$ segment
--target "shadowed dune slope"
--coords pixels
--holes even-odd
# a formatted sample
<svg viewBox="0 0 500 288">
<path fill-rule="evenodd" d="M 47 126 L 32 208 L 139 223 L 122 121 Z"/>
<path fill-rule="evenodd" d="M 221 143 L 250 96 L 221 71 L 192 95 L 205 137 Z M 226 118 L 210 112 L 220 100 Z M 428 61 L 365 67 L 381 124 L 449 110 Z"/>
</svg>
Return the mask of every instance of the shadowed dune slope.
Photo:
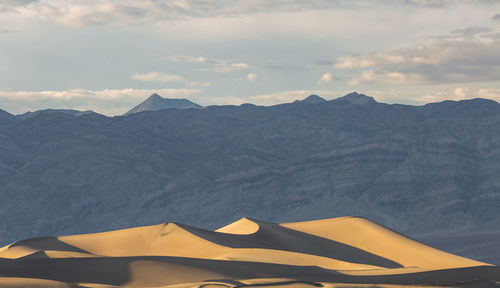
<svg viewBox="0 0 500 288">
<path fill-rule="evenodd" d="M 387 228 L 360 217 L 340 217 L 338 218 L 304 222 L 290 223 L 279 224 L 280 226 L 314 235 L 356 247 L 365 251 L 379 255 L 383 255 L 388 258 L 406 267 L 424 267 L 437 269 L 440 268 L 465 267 L 484 265 L 485 263 L 465 258 L 438 250 L 423 244 Z"/>
<path fill-rule="evenodd" d="M 215 231 L 206 230 L 182 224 L 170 223 L 100 233 L 30 239 L 17 242 L 0 249 L 0 287 L 206 287 L 284 286 L 291 287 L 334 287 L 341 282 L 362 285 L 444 285 L 484 287 L 500 287 L 500 271 L 498 267 L 446 253 L 422 244 L 407 237 L 363 218 L 351 217 L 342 217 L 315 221 L 277 224 L 244 218 Z"/>
</svg>

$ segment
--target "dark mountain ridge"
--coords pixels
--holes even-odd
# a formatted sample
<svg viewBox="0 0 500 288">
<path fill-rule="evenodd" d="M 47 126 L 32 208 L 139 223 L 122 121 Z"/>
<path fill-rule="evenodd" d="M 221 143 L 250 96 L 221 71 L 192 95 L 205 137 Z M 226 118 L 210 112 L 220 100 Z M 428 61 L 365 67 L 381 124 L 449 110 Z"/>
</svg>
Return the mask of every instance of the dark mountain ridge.
<svg viewBox="0 0 500 288">
<path fill-rule="evenodd" d="M 347 101 L 353 104 L 361 105 L 372 104 L 377 103 L 376 100 L 372 97 L 362 94 L 355 92 L 353 92 L 343 96 L 329 101 L 335 102 L 342 101 Z"/>
<path fill-rule="evenodd" d="M 322 101 L 315 104 L 299 102 L 264 107 L 252 105 L 230 106 L 210 106 L 203 109 L 170 109 L 113 117 L 94 114 L 79 116 L 57 113 L 43 113 L 31 118 L 0 127 L 0 214 L 6 220 L 0 223 L 0 241 L 5 243 L 30 237 L 92 232 L 172 221 L 182 222 L 213 229 L 243 216 L 283 222 L 351 215 L 364 216 L 411 235 L 419 234 L 500 231 L 500 180 L 498 176 L 500 172 L 500 103 L 488 100 L 447 101 L 418 106 L 379 103 L 370 101 L 365 104 L 354 103 L 345 101 Z"/>
<path fill-rule="evenodd" d="M 18 121 L 19 120 L 16 116 L 5 111 L 1 109 L 0 110 L 0 125 L 5 124 L 10 124 Z"/>
<path fill-rule="evenodd" d="M 15 115 L 19 118 L 24 120 L 25 119 L 32 118 L 36 116 L 41 113 L 49 114 L 56 113 L 60 113 L 69 114 L 75 116 L 80 116 L 95 113 L 94 111 L 88 110 L 82 111 L 78 110 L 66 109 L 45 109 L 43 110 L 39 110 L 31 112 L 32 111 L 24 112 L 26 113 Z"/>
</svg>

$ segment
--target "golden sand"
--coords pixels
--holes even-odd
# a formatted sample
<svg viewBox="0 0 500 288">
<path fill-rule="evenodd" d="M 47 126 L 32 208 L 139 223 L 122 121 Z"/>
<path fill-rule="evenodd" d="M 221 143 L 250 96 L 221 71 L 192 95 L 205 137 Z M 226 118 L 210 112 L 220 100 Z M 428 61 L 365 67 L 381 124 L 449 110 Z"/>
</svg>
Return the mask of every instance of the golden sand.
<svg viewBox="0 0 500 288">
<path fill-rule="evenodd" d="M 334 288 L 375 287 L 389 288 L 394 287 L 432 286 L 449 285 L 456 287 L 474 286 L 495 287 L 500 279 L 500 270 L 495 266 L 450 254 L 425 245 L 366 219 L 355 217 L 343 217 L 314 221 L 276 224 L 244 218 L 215 231 L 211 231 L 180 224 L 171 223 L 99 233 L 23 240 L 0 249 L 0 287 L 169 287 L 173 288 L 196 287 L 330 287 Z"/>
</svg>

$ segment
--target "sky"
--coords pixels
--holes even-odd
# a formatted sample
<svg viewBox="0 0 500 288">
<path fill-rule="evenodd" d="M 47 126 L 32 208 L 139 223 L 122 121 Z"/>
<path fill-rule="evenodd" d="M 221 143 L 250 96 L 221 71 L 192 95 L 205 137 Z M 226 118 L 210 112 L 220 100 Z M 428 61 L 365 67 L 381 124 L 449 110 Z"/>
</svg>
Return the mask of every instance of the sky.
<svg viewBox="0 0 500 288">
<path fill-rule="evenodd" d="M 459 100 L 480 97 L 500 101 L 500 0 L 273 0 L 93 0 L 0 0 L 0 108 L 15 114 L 49 108 L 91 110 L 108 115 L 122 114 L 154 93 L 170 98 L 187 98 L 202 105 L 218 105 L 250 103 L 268 105 L 294 101 L 315 93 L 329 100 L 356 91 L 373 97 L 380 102 L 418 105 L 446 100 Z"/>
</svg>

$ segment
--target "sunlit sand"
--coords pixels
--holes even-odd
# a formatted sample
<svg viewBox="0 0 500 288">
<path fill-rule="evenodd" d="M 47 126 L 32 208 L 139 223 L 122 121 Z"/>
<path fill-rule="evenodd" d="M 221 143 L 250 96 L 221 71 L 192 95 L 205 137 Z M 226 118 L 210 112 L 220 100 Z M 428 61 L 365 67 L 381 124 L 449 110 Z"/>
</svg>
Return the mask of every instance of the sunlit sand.
<svg viewBox="0 0 500 288">
<path fill-rule="evenodd" d="M 0 249 L 0 287 L 202 287 L 207 288 L 214 287 L 330 287 L 334 288 L 415 286 L 498 287 L 500 280 L 500 271 L 499 267 L 457 256 L 432 248 L 363 218 L 355 217 L 342 217 L 315 221 L 277 224 L 244 218 L 215 231 L 211 231 L 176 223 L 171 223 L 99 233 L 23 240 Z"/>
</svg>

